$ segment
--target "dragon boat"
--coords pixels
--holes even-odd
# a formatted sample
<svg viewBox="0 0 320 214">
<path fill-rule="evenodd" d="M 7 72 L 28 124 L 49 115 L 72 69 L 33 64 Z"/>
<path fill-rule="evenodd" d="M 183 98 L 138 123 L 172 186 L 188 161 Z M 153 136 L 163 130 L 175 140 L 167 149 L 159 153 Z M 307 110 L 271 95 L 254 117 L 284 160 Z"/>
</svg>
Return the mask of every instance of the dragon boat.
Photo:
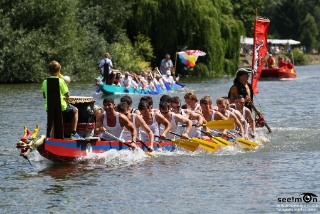
<svg viewBox="0 0 320 214">
<path fill-rule="evenodd" d="M 109 95 L 114 94 L 140 94 L 157 95 L 166 93 L 170 91 L 178 90 L 184 87 L 186 85 L 175 83 L 174 83 L 170 85 L 168 83 L 164 83 L 165 87 L 165 89 L 160 88 L 158 85 L 155 85 L 155 90 L 147 89 L 138 89 L 138 90 L 132 87 L 127 89 L 124 87 L 114 85 L 110 85 L 105 83 L 99 77 L 95 79 L 95 81 L 97 88 L 96 92 L 100 92 L 101 91 L 105 94 Z"/>
<path fill-rule="evenodd" d="M 286 79 L 284 78 L 290 79 L 290 78 L 292 79 L 297 77 L 296 71 L 293 69 L 289 69 L 286 67 L 282 67 L 280 68 L 263 68 L 261 74 L 260 78 L 267 79 Z"/>
<path fill-rule="evenodd" d="M 128 144 L 117 139 L 113 141 L 102 141 L 97 137 L 91 137 L 90 135 L 95 126 L 93 107 L 95 100 L 91 97 L 70 97 L 67 102 L 71 103 L 78 108 L 79 117 L 77 127 L 77 133 L 78 133 L 85 138 L 82 140 L 75 140 L 67 138 L 71 133 L 71 125 L 69 120 L 62 121 L 61 106 L 59 86 L 58 78 L 48 78 L 47 98 L 48 100 L 48 119 L 46 135 L 42 135 L 38 138 L 39 128 L 38 124 L 32 134 L 25 125 L 23 137 L 17 143 L 16 148 L 20 149 L 20 155 L 27 159 L 27 155 L 32 151 L 37 150 L 39 154 L 48 159 L 55 162 L 72 162 L 81 157 L 94 157 L 94 154 L 100 154 L 112 149 L 119 150 L 131 148 Z M 175 145 L 172 141 L 156 142 L 154 146 L 155 149 L 161 148 L 163 150 L 171 151 L 175 149 Z M 149 142 L 137 142 L 137 146 L 141 147 L 145 151 L 150 144 Z"/>
</svg>

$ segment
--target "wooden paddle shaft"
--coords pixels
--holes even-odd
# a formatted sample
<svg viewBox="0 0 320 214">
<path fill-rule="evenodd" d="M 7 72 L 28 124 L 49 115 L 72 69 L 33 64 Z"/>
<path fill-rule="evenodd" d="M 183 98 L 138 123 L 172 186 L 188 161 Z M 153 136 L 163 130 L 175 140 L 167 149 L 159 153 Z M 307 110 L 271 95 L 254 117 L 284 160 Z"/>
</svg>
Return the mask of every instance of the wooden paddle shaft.
<svg viewBox="0 0 320 214">
<path fill-rule="evenodd" d="M 255 112 L 257 114 L 258 114 L 259 117 L 261 114 L 256 108 L 252 102 L 250 102 L 250 104 Z M 270 127 L 268 125 L 266 121 L 264 121 L 264 123 L 267 128 L 269 132 L 272 132 Z"/>
</svg>

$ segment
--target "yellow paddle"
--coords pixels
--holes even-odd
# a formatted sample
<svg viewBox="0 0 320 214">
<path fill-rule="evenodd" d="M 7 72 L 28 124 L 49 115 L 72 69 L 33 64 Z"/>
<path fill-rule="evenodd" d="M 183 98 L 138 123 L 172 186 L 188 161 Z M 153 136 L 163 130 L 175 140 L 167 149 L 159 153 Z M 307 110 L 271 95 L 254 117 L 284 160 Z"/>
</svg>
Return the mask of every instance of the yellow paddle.
<svg viewBox="0 0 320 214">
<path fill-rule="evenodd" d="M 209 136 L 212 138 L 213 142 L 223 147 L 229 146 L 232 145 L 232 142 L 230 142 L 220 137 L 215 137 L 211 135 Z M 201 132 L 207 135 L 207 133 L 205 131 L 201 130 Z"/>
<path fill-rule="evenodd" d="M 215 152 L 219 149 L 219 145 L 215 144 L 211 142 L 206 141 L 201 139 L 195 138 L 189 138 L 188 140 L 192 142 L 198 143 L 200 147 L 211 152 Z M 174 132 L 169 131 L 171 132 L 170 133 L 181 137 L 181 135 Z"/>
<path fill-rule="evenodd" d="M 234 129 L 234 120 L 232 117 L 231 119 L 223 120 L 216 120 L 210 121 L 205 124 L 202 125 L 205 126 L 211 129 Z"/>
<path fill-rule="evenodd" d="M 247 140 L 243 138 L 236 138 L 236 137 L 233 133 L 229 132 L 227 133 L 231 135 L 232 135 L 233 139 L 241 145 L 245 147 L 245 148 L 252 149 L 253 149 L 259 145 L 258 143 L 248 140 Z"/>
<path fill-rule="evenodd" d="M 199 147 L 199 143 L 194 142 L 182 139 L 178 139 L 174 140 L 170 140 L 174 143 L 180 147 L 190 151 L 193 152 Z"/>
<path fill-rule="evenodd" d="M 188 140 L 180 139 L 175 139 L 177 140 L 171 139 L 167 139 L 165 140 L 170 141 L 174 143 L 178 146 L 185 149 L 190 151 L 193 152 L 199 147 L 199 143 L 193 142 Z M 154 137 L 160 137 L 158 136 L 154 135 L 156 136 Z"/>
</svg>

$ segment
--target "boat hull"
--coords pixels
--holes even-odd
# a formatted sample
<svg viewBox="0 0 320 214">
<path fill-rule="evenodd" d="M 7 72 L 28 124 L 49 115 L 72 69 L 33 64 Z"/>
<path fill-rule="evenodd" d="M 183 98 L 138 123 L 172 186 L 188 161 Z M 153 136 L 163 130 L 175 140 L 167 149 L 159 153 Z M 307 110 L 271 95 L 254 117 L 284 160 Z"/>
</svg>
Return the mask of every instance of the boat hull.
<svg viewBox="0 0 320 214">
<path fill-rule="evenodd" d="M 279 79 L 288 78 L 296 78 L 297 75 L 295 70 L 293 69 L 289 69 L 286 67 L 282 67 L 280 68 L 264 68 L 261 73 L 260 78 L 275 78 Z"/>
<path fill-rule="evenodd" d="M 41 146 L 37 147 L 38 152 L 44 157 L 52 161 L 57 162 L 71 162 L 75 161 L 79 158 L 88 156 L 92 157 L 92 154 L 99 154 L 103 153 L 112 149 L 119 150 L 128 149 L 128 146 L 122 143 L 113 141 L 84 140 L 66 140 L 50 138 L 46 138 Z M 160 146 L 155 141 L 154 145 L 154 149 L 162 148 L 164 150 L 170 151 L 174 150 L 174 143 L 170 142 L 160 142 Z M 146 150 L 140 142 L 137 142 L 137 146 L 145 150 Z M 148 146 L 151 144 L 148 142 L 144 143 Z"/>
</svg>

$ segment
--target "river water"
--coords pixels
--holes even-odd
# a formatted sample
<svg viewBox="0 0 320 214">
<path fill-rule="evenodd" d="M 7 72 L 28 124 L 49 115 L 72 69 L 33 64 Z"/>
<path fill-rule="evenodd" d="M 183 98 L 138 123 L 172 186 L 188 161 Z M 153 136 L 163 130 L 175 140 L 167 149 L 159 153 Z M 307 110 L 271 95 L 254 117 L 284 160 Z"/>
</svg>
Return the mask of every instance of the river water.
<svg viewBox="0 0 320 214">
<path fill-rule="evenodd" d="M 296 67 L 298 78 L 294 80 L 270 81 L 260 81 L 258 85 L 260 93 L 255 97 L 256 107 L 262 106 L 262 112 L 273 132 L 269 134 L 266 128 L 259 128 L 257 138 L 265 141 L 256 150 L 248 151 L 238 148 L 226 148 L 216 153 L 208 153 L 204 151 L 191 152 L 156 152 L 157 158 L 147 157 L 140 152 L 122 151 L 110 151 L 100 155 L 95 161 L 81 161 L 71 164 L 57 164 L 45 159 L 36 152 L 29 154 L 32 166 L 24 159 L 20 157 L 15 145 L 22 135 L 24 124 L 32 131 L 38 123 L 41 128 L 40 133 L 45 134 L 46 114 L 43 108 L 44 101 L 41 90 L 41 84 L 24 84 L 0 85 L 0 168 L 0 213 L 175 213 L 280 213 L 287 209 L 291 214 L 296 211 L 319 212 L 320 202 L 307 203 L 303 202 L 278 202 L 284 198 L 301 198 L 301 193 L 312 193 L 320 197 L 320 174 L 319 113 L 320 100 L 318 96 L 320 76 L 320 65 Z M 200 97 L 208 94 L 215 98 L 226 95 L 232 83 L 233 78 L 222 78 L 211 80 L 185 80 L 186 88 L 169 94 L 183 97 L 186 92 L 193 91 Z M 97 104 L 102 105 L 103 96 L 95 93 L 94 83 L 70 83 L 69 87 L 73 96 L 93 96 Z M 141 95 L 133 95 L 135 107 Z M 160 96 L 154 96 L 154 104 L 158 103 Z M 120 96 L 115 96 L 115 101 L 119 102 Z"/>
</svg>

